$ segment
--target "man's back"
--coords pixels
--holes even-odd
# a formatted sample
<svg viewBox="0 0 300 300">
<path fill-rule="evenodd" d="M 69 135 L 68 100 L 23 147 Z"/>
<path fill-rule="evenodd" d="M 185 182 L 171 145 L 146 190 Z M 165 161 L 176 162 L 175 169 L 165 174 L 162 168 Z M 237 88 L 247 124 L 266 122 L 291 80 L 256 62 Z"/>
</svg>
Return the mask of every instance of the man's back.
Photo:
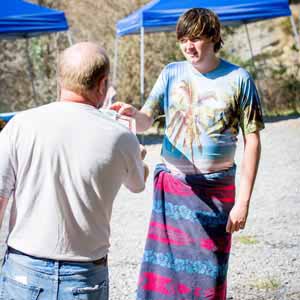
<svg viewBox="0 0 300 300">
<path fill-rule="evenodd" d="M 89 261 L 97 259 L 106 255 L 109 247 L 109 225 L 113 200 L 122 183 L 126 184 L 132 191 L 138 192 L 144 188 L 144 177 L 143 168 L 138 158 L 139 154 L 138 142 L 135 136 L 122 126 L 108 118 L 90 105 L 68 102 L 58 102 L 30 110 L 20 114 L 5 128 L 11 142 L 10 157 L 17 180 L 15 185 L 14 200 L 10 223 L 10 233 L 7 245 L 33 256 L 46 258 L 76 261 Z"/>
</svg>

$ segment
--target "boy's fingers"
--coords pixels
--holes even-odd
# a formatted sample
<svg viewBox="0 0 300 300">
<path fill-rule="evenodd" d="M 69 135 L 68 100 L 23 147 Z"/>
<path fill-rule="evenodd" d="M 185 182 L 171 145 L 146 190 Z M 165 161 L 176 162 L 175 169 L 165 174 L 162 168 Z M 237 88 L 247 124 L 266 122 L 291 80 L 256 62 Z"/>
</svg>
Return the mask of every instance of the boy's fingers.
<svg viewBox="0 0 300 300">
<path fill-rule="evenodd" d="M 127 115 L 128 107 L 127 108 L 124 104 L 124 106 L 120 107 L 119 112 L 118 110 L 119 114 L 123 115 Z"/>
<path fill-rule="evenodd" d="M 230 219 L 228 219 L 227 226 L 226 227 L 226 231 L 227 233 L 231 233 L 232 227 L 232 223 Z"/>
<path fill-rule="evenodd" d="M 232 233 L 239 230 L 239 224 L 236 222 L 237 223 L 233 224 L 232 229 Z"/>
<path fill-rule="evenodd" d="M 124 104 L 120 102 L 116 102 L 114 103 L 108 108 L 114 110 L 118 112 L 119 112 L 120 108 L 121 109 L 123 105 Z"/>
<path fill-rule="evenodd" d="M 137 110 L 131 105 L 126 104 L 122 106 L 119 111 L 119 114 L 124 115 L 130 117 L 134 117 L 135 113 L 136 115 Z"/>
</svg>

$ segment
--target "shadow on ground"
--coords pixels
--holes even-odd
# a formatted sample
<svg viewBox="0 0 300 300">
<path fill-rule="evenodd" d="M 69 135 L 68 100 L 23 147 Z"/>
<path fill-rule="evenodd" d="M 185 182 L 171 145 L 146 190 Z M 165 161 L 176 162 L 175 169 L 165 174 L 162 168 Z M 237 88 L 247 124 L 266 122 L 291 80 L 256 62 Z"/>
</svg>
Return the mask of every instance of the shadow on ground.
<svg viewBox="0 0 300 300">
<path fill-rule="evenodd" d="M 300 114 L 290 114 L 292 115 L 280 116 L 270 116 L 272 117 L 265 116 L 264 119 L 265 123 L 273 123 L 281 121 L 284 121 L 293 119 L 297 119 L 299 118 L 300 120 Z"/>
<path fill-rule="evenodd" d="M 149 134 L 143 134 L 145 135 L 139 134 L 137 135 L 139 140 L 141 144 L 146 145 L 154 145 L 161 144 L 163 139 L 163 135 L 162 134 L 158 134 L 153 133 Z"/>
</svg>

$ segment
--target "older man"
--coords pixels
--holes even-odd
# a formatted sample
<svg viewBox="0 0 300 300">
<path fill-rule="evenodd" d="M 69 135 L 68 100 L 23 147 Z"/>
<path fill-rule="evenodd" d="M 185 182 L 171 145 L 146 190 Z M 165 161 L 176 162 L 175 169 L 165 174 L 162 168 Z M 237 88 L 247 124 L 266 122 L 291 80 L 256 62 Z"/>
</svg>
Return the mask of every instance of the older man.
<svg viewBox="0 0 300 300">
<path fill-rule="evenodd" d="M 104 50 L 95 44 L 86 42 L 77 44 L 67 49 L 61 54 L 59 64 L 60 101 L 36 108 L 20 113 L 11 120 L 0 134 L 0 192 L 1 222 L 9 197 L 13 200 L 10 221 L 10 226 L 7 241 L 8 249 L 5 256 L 0 284 L 1 299 L 73 299 L 100 300 L 108 299 L 108 279 L 107 256 L 109 246 L 110 222 L 113 201 L 122 183 L 133 192 L 140 192 L 144 189 L 147 172 L 146 167 L 142 162 L 138 140 L 128 129 L 107 117 L 98 110 L 106 97 L 109 68 L 109 60 Z"/>
</svg>

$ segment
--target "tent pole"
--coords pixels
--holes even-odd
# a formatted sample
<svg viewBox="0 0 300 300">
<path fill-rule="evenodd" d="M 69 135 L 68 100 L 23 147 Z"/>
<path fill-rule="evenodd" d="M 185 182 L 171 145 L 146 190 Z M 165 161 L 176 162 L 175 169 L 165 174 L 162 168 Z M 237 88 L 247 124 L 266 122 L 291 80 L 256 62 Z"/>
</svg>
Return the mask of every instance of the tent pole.
<svg viewBox="0 0 300 300">
<path fill-rule="evenodd" d="M 140 34 L 141 38 L 140 43 L 140 65 L 140 83 L 141 103 L 141 107 L 143 106 L 144 102 L 144 27 L 142 26 L 140 30 Z M 144 144 L 144 135 L 142 135 L 142 139 L 141 140 L 142 144 Z"/>
<path fill-rule="evenodd" d="M 244 23 L 247 37 L 249 48 L 251 56 L 251 60 L 253 65 L 254 70 L 256 73 L 258 75 L 258 69 L 256 67 L 254 56 L 253 50 L 249 33 L 247 25 L 247 23 Z M 262 97 L 262 91 L 259 83 L 259 79 L 257 75 L 256 84 L 257 82 L 257 89 L 260 97 Z"/>
<path fill-rule="evenodd" d="M 70 30 L 68 30 L 66 31 L 69 44 L 69 46 L 72 46 L 73 44 L 72 36 Z"/>
<path fill-rule="evenodd" d="M 142 26 L 140 30 L 141 37 L 140 46 L 140 57 L 141 61 L 140 72 L 140 83 L 141 101 L 141 107 L 144 103 L 144 27 Z"/>
<path fill-rule="evenodd" d="M 246 23 L 244 23 L 245 27 L 245 29 L 247 37 L 249 48 L 251 56 L 252 63 L 255 70 L 256 71 L 257 71 L 255 63 L 253 50 L 251 42 L 249 33 L 248 28 Z"/>
<path fill-rule="evenodd" d="M 117 85 L 117 72 L 118 56 L 118 45 L 119 39 L 117 35 L 116 34 L 115 40 L 114 51 L 114 55 L 113 72 L 113 76 L 112 83 L 115 88 Z"/>
<path fill-rule="evenodd" d="M 58 71 L 59 57 L 59 52 L 58 41 L 59 33 L 56 33 L 55 36 L 55 40 L 56 56 L 56 78 L 58 78 L 58 73 L 57 69 Z M 60 87 L 58 79 L 56 81 L 56 87 L 57 85 L 56 91 L 57 89 L 57 98 L 56 96 L 57 101 L 59 100 L 60 96 Z"/>
<path fill-rule="evenodd" d="M 294 35 L 295 40 L 297 47 L 297 48 L 300 52 L 300 39 L 297 29 L 293 15 L 291 13 L 290 20 L 292 27 Z"/>
<path fill-rule="evenodd" d="M 32 89 L 33 101 L 32 101 L 35 106 L 37 106 L 36 95 L 36 91 L 34 81 L 34 74 L 32 62 L 30 57 L 29 48 L 29 38 L 27 38 L 25 39 L 26 43 L 26 49 L 27 65 L 27 69 L 30 77 L 31 85 Z"/>
</svg>

